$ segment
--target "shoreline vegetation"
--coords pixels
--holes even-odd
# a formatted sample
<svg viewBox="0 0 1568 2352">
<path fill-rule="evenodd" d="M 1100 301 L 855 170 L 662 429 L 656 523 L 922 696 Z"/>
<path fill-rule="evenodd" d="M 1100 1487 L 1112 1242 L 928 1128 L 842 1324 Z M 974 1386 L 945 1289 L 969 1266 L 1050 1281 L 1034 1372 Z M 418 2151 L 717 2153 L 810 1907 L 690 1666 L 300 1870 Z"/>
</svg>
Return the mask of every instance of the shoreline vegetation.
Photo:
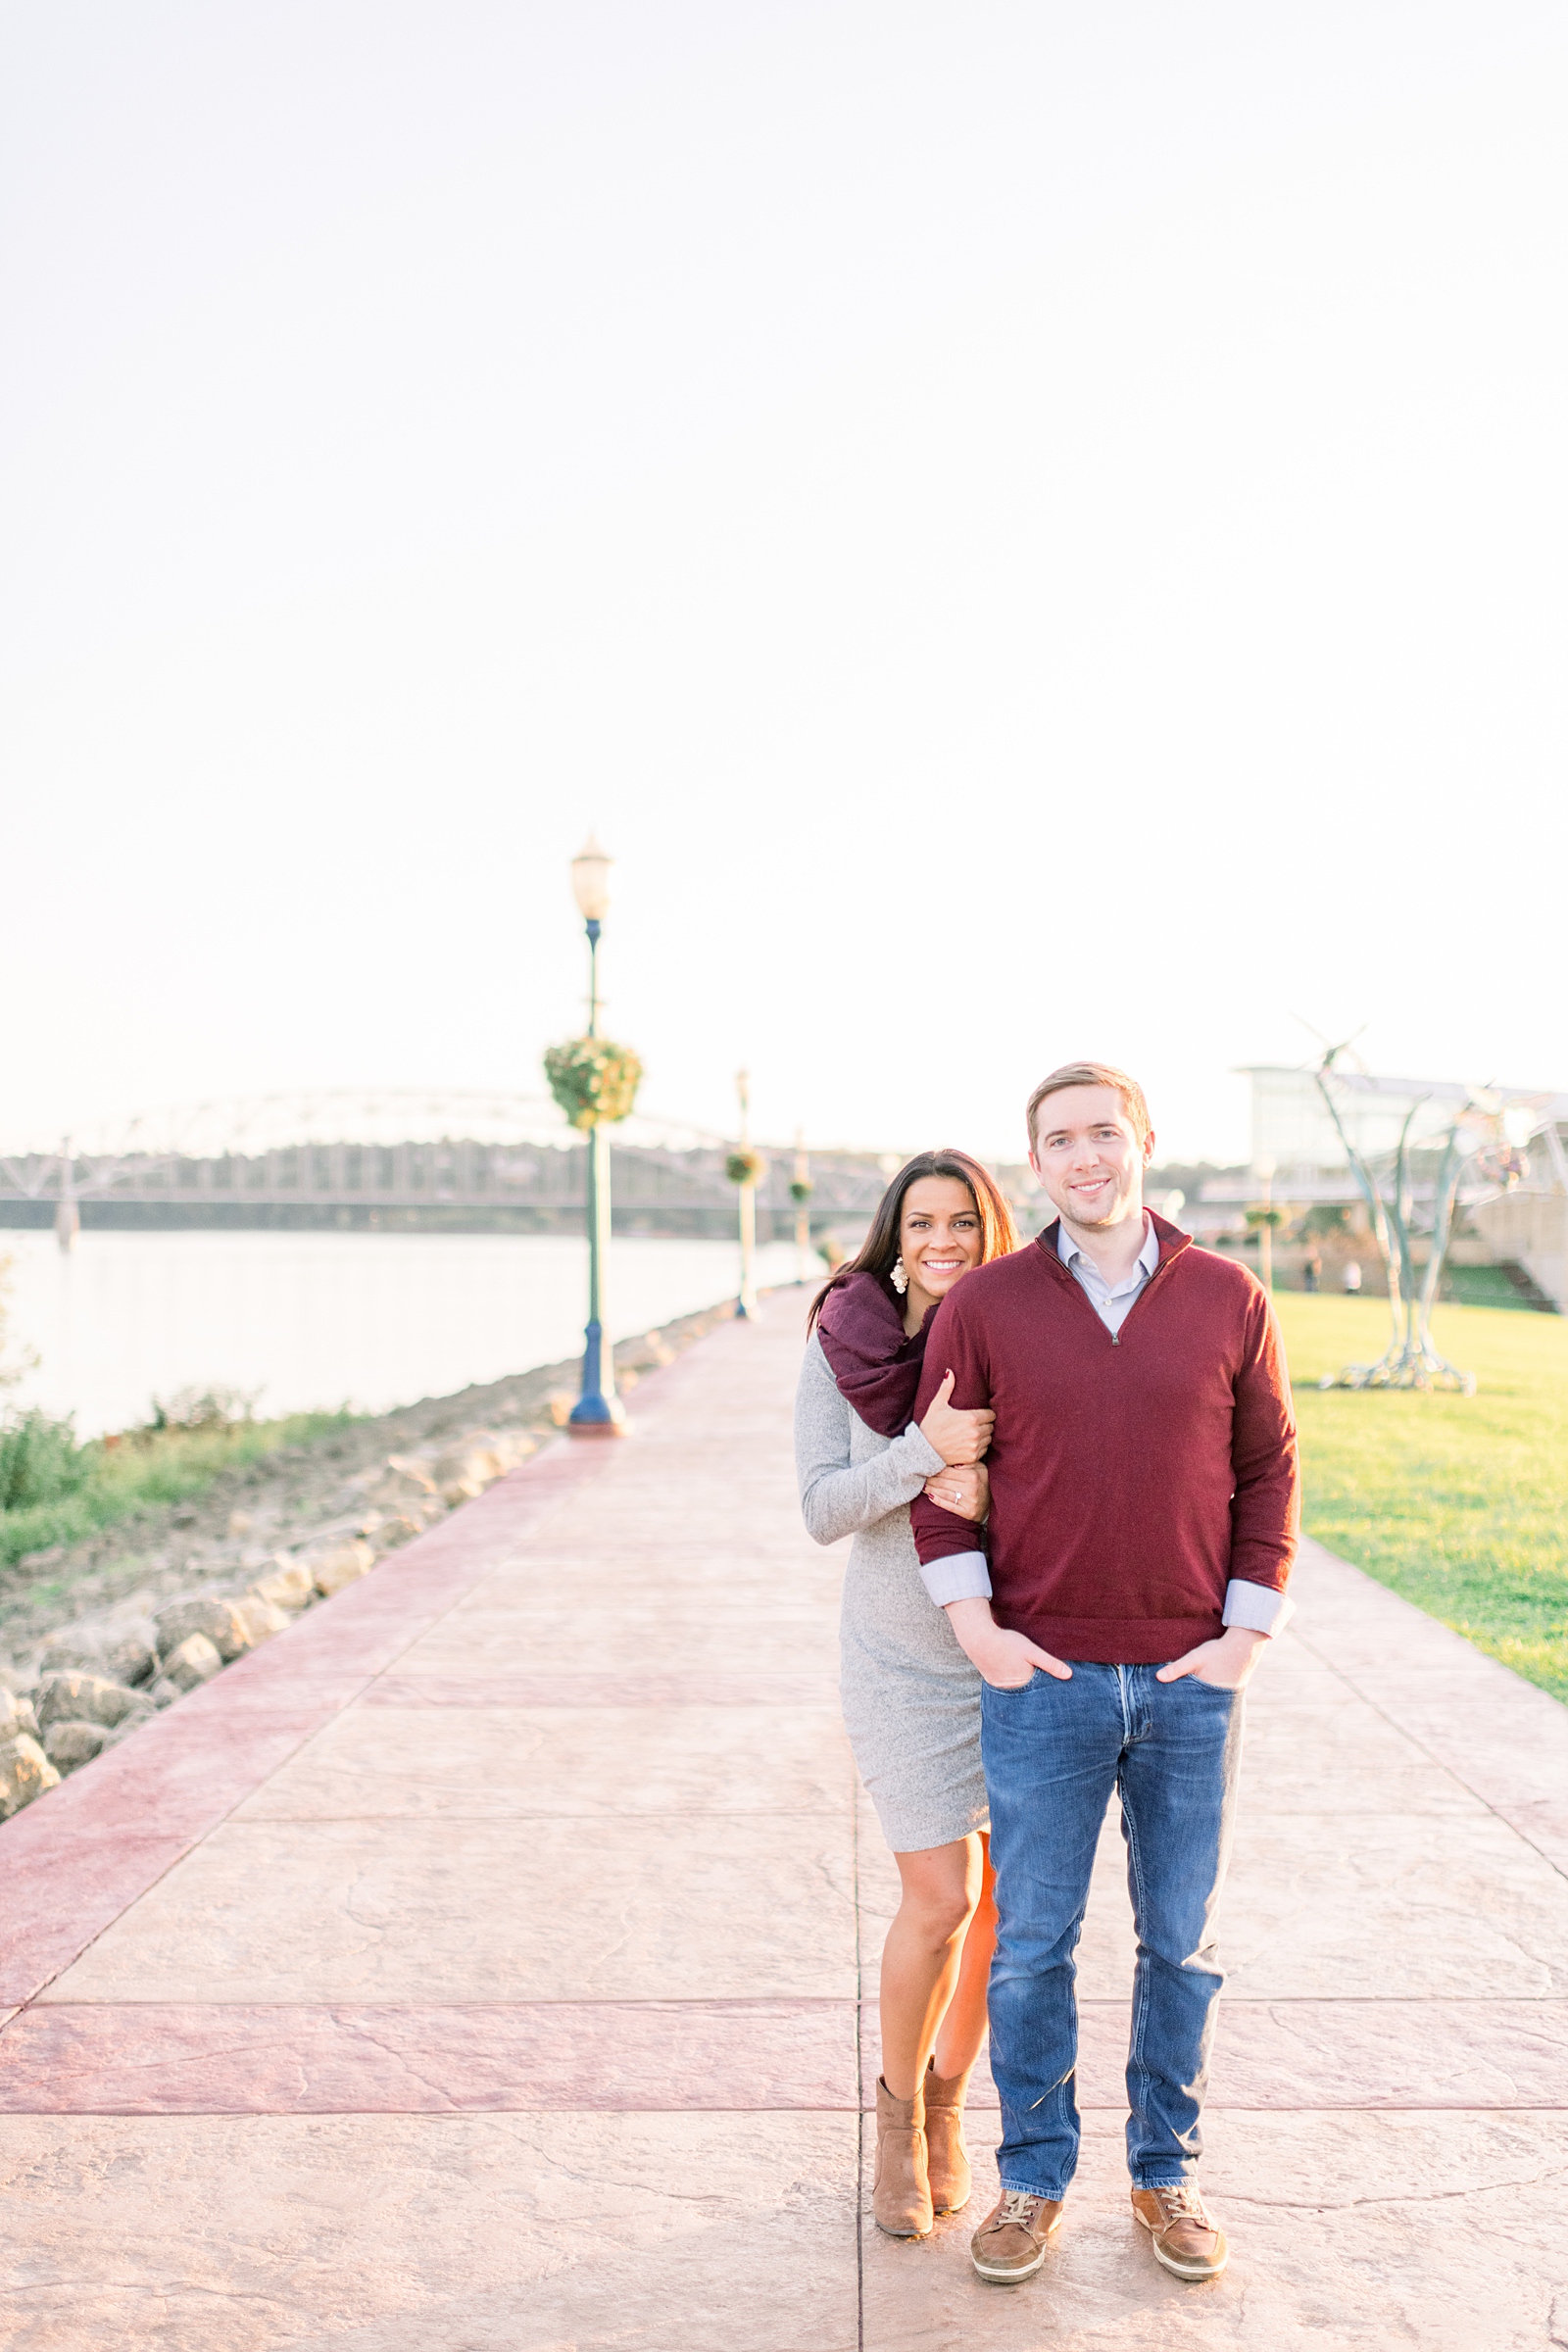
<svg viewBox="0 0 1568 2352">
<path fill-rule="evenodd" d="M 1439 1306 L 1432 1319 L 1436 1345 L 1450 1360 L 1478 1376 L 1477 1396 L 1318 1389 L 1317 1382 L 1352 1361 L 1375 1360 L 1389 1337 L 1387 1301 L 1285 1293 L 1274 1298 L 1290 1360 L 1302 1449 L 1305 1532 L 1561 1701 L 1568 1701 L 1568 1318 L 1473 1305 Z"/>
<path fill-rule="evenodd" d="M 26 1493 L 25 1476 L 58 1483 L 52 1498 L 0 1509 L 0 1669 L 11 1668 L 83 1620 L 156 1603 L 270 1567 L 277 1554 L 307 1544 L 365 1508 L 364 1482 L 393 1455 L 413 1457 L 460 1445 L 479 1429 L 536 1443 L 559 1430 L 577 1391 L 581 1358 L 570 1358 L 375 1416 L 324 1411 L 266 1422 L 221 1418 L 225 1399 L 188 1398 L 169 1408 L 194 1417 L 74 1446 L 65 1424 L 37 1421 L 23 1447 L 39 1457 L 31 1463 L 12 1461 L 13 1492 Z M 662 1365 L 735 1308 L 732 1298 L 615 1345 L 616 1382 L 629 1393 L 641 1374 Z M 420 1531 L 391 1512 L 375 1539 L 378 1551 Z M 30 1417 L 12 1416 L 12 1440 Z"/>
<path fill-rule="evenodd" d="M 68 1422 L 51 1421 L 39 1412 L 27 1413 L 0 1435 L 0 1568 L 11 1568 L 34 1554 L 74 1544 L 158 1505 L 175 1506 L 204 1493 L 221 1472 L 244 1468 L 266 1457 L 344 1433 L 361 1418 L 347 1411 L 299 1413 L 269 1422 L 227 1409 L 220 1395 L 189 1400 L 190 1419 L 170 1419 L 107 1438 L 75 1444 Z"/>
<path fill-rule="evenodd" d="M 0 1494 L 31 1533 L 50 1510 L 54 1529 L 123 1510 L 118 1528 L 23 1555 L 0 1574 L 0 1823 L 31 1804 L 293 1622 L 300 1612 L 324 1603 L 524 1461 L 568 1419 L 581 1361 L 574 1358 L 379 1416 L 306 1415 L 270 1425 L 246 1422 L 242 1396 L 190 1396 L 158 1409 L 152 1426 L 119 1441 L 77 1447 L 69 1426 L 35 1415 L 12 1416 L 0 1437 Z M 733 1298 L 616 1345 L 618 1385 L 627 1390 L 735 1309 Z"/>
</svg>

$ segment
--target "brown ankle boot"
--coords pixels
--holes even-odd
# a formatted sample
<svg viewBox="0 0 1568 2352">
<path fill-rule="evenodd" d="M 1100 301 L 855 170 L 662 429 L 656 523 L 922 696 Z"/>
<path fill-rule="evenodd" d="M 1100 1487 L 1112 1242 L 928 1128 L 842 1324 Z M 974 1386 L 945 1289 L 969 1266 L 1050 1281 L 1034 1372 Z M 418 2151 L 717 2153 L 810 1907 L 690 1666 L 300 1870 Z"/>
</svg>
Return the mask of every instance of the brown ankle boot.
<svg viewBox="0 0 1568 2352">
<path fill-rule="evenodd" d="M 961 2211 L 968 2203 L 972 2190 L 971 2172 L 963 2135 L 963 2110 L 972 2067 L 950 2079 L 937 2076 L 933 2057 L 922 2086 L 927 2145 L 927 2171 L 934 2214 L 940 2215 Z"/>
<path fill-rule="evenodd" d="M 928 2181 L 922 2095 L 919 2089 L 910 2101 L 897 2100 L 880 2078 L 877 2084 L 877 2144 L 871 2211 L 879 2229 L 898 2237 L 924 2237 L 933 2227 L 933 2206 Z"/>
</svg>

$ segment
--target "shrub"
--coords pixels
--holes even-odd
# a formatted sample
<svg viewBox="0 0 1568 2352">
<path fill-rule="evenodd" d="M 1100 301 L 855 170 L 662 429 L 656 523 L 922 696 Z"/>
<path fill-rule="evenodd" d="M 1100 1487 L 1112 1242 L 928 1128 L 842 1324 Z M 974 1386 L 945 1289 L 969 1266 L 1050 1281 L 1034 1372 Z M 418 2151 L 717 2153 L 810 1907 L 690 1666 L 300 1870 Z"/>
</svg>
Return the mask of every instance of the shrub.
<svg viewBox="0 0 1568 2352">
<path fill-rule="evenodd" d="M 224 1432 L 253 1421 L 258 1392 L 247 1392 L 216 1386 L 203 1389 L 187 1388 L 166 1400 L 153 1397 L 153 1416 L 148 1426 L 153 1431 L 179 1430 Z"/>
<path fill-rule="evenodd" d="M 91 1459 L 88 1449 L 77 1445 L 72 1420 L 54 1420 L 35 1408 L 0 1427 L 0 1511 L 19 1511 L 56 1502 L 76 1492 L 90 1475 Z"/>
</svg>

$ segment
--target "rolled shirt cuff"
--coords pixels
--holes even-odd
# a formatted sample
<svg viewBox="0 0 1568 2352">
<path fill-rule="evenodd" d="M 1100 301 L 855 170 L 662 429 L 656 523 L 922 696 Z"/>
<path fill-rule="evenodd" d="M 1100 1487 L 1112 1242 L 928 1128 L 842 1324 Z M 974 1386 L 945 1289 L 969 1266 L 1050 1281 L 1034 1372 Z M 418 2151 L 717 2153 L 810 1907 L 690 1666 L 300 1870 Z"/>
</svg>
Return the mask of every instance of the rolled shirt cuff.
<svg viewBox="0 0 1568 2352">
<path fill-rule="evenodd" d="M 1239 1626 L 1272 1638 L 1283 1632 L 1295 1607 L 1294 1601 L 1284 1592 L 1249 1580 L 1231 1579 L 1228 1584 L 1222 1617 L 1225 1626 Z"/>
<path fill-rule="evenodd" d="M 921 1577 L 930 1597 L 936 1605 L 943 1607 L 954 1601 L 975 1597 L 990 1599 L 992 1588 L 985 1555 L 976 1549 L 947 1556 L 920 1565 Z"/>
</svg>

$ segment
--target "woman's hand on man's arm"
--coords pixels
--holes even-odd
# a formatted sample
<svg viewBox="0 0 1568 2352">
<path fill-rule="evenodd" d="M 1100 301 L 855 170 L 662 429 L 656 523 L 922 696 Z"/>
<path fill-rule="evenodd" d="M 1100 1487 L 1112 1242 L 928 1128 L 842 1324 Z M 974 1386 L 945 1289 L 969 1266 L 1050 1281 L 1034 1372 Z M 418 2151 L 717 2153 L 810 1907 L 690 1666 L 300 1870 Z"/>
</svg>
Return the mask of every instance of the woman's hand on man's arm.
<svg viewBox="0 0 1568 2352">
<path fill-rule="evenodd" d="M 923 1435 L 949 1467 L 978 1464 L 990 1446 L 995 1416 L 990 1409 L 954 1408 L 950 1401 L 956 1376 L 951 1370 L 946 1373 L 919 1425 Z"/>
<path fill-rule="evenodd" d="M 989 1511 L 989 1476 L 982 1463 L 945 1468 L 926 1480 L 924 1490 L 926 1495 L 946 1510 L 960 1518 L 977 1523 L 983 1522 Z"/>
</svg>

